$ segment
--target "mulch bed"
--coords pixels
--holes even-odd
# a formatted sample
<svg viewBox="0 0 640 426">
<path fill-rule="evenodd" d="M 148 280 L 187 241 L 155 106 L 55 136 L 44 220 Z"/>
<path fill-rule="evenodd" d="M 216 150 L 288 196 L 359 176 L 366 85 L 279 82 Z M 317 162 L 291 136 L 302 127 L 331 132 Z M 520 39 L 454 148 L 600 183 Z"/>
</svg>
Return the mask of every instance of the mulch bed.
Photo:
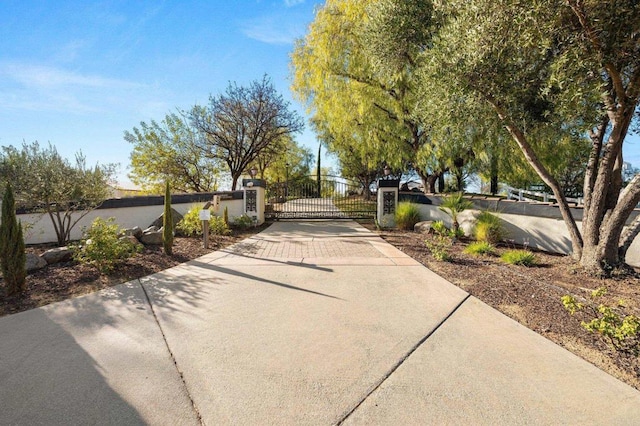
<svg viewBox="0 0 640 426">
<path fill-rule="evenodd" d="M 535 252 L 539 266 L 533 267 L 516 266 L 503 263 L 498 256 L 510 247 L 498 247 L 496 256 L 473 256 L 462 252 L 467 244 L 463 241 L 457 241 L 449 251 L 453 259 L 449 262 L 439 261 L 433 258 L 424 241 L 432 236 L 413 232 L 395 231 L 381 231 L 380 235 L 387 241 L 441 276 L 484 302 L 524 325 L 567 349 L 612 375 L 640 390 L 640 358 L 636 355 L 616 351 L 598 335 L 587 331 L 579 324 L 584 317 L 579 313 L 571 317 L 561 302 L 562 295 L 571 294 L 582 300 L 589 298 L 590 291 L 603 286 L 608 292 L 602 302 L 615 307 L 620 299 L 625 301 L 625 313 L 640 316 L 640 273 L 605 279 L 588 276 L 580 271 L 570 257 L 540 252 Z"/>
<path fill-rule="evenodd" d="M 174 241 L 173 254 L 167 257 L 163 252 L 161 246 L 145 246 L 143 251 L 122 263 L 109 275 L 102 274 L 93 266 L 78 263 L 73 261 L 50 265 L 27 276 L 27 289 L 23 294 L 10 297 L 6 295 L 2 278 L 0 276 L 0 316 L 11 314 L 42 306 L 59 301 L 93 292 L 152 274 L 177 265 L 238 242 L 264 229 L 264 226 L 245 230 L 234 230 L 230 236 L 211 236 L 209 249 L 204 249 L 202 238 L 176 237 Z M 28 246 L 27 252 L 39 254 L 55 246 L 50 244 Z"/>
</svg>

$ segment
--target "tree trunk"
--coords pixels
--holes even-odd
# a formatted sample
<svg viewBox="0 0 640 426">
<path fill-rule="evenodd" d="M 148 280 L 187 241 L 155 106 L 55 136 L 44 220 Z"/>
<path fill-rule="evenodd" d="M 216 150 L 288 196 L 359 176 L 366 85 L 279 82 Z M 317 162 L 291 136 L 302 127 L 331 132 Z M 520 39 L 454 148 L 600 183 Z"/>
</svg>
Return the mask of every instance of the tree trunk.
<svg viewBox="0 0 640 426">
<path fill-rule="evenodd" d="M 490 193 L 495 196 L 498 192 L 498 156 L 494 153 L 491 158 L 490 167 Z"/>
<path fill-rule="evenodd" d="M 618 251 L 618 256 L 621 262 L 626 263 L 626 254 L 629 248 L 634 240 L 640 232 L 640 213 L 630 225 L 623 230 L 620 240 L 620 245 Z"/>
<path fill-rule="evenodd" d="M 563 191 L 556 180 L 546 169 L 539 160 L 535 152 L 528 142 L 524 134 L 508 117 L 497 103 L 493 99 L 489 98 L 488 99 L 514 140 L 520 148 L 529 164 L 543 181 L 550 187 L 557 200 L 559 209 L 563 219 L 566 225 L 571 239 L 573 255 L 574 259 L 579 260 L 582 258 L 583 246 L 583 238 L 574 219 Z"/>
</svg>

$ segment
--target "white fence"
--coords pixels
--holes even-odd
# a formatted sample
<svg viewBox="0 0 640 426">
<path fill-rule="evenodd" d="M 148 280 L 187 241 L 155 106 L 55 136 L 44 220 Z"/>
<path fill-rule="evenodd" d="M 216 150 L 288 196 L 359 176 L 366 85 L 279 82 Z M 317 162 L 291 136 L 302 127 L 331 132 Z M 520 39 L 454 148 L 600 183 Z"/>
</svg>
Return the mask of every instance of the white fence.
<svg viewBox="0 0 640 426">
<path fill-rule="evenodd" d="M 511 200 L 524 201 L 537 202 L 552 203 L 556 204 L 557 200 L 555 196 L 551 194 L 544 192 L 531 191 L 527 190 L 519 189 L 508 186 L 503 186 L 504 190 L 506 191 L 506 195 L 507 199 Z M 574 203 L 577 205 L 583 205 L 583 198 L 575 198 L 567 197 L 567 201 L 570 203 Z"/>
</svg>

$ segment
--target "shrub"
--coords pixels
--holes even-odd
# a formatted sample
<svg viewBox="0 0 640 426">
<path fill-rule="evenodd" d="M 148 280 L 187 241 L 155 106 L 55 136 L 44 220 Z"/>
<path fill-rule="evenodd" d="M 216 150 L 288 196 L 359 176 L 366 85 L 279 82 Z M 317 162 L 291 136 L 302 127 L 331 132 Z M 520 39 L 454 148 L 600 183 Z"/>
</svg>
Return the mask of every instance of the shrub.
<svg viewBox="0 0 640 426">
<path fill-rule="evenodd" d="M 451 257 L 449 253 L 449 250 L 453 243 L 451 239 L 444 235 L 435 235 L 434 237 L 425 241 L 427 247 L 435 259 L 441 261 L 450 261 Z"/>
<path fill-rule="evenodd" d="M 441 205 L 440 204 L 439 209 L 447 214 L 451 217 L 452 221 L 452 228 L 458 236 L 459 225 L 458 218 L 460 213 L 474 206 L 471 201 L 464 199 L 464 194 L 461 192 L 459 192 L 443 197 Z"/>
<path fill-rule="evenodd" d="M 635 355 L 640 354 L 640 318 L 633 315 L 625 315 L 621 312 L 620 308 L 624 307 L 624 302 L 619 300 L 617 308 L 611 307 L 601 303 L 598 304 L 595 302 L 606 294 L 606 290 L 603 286 L 591 292 L 590 299 L 586 304 L 578 303 L 574 297 L 570 295 L 562 296 L 561 300 L 566 310 L 572 315 L 580 311 L 589 321 L 581 321 L 581 326 L 591 332 L 597 333 L 607 340 L 616 350 L 633 353 Z"/>
<path fill-rule="evenodd" d="M 127 239 L 119 239 L 120 229 L 114 222 L 114 217 L 107 220 L 100 218 L 96 218 L 92 223 L 89 229 L 85 231 L 85 239 L 81 241 L 81 245 L 73 247 L 74 251 L 74 257 L 78 262 L 93 265 L 101 272 L 108 273 L 112 271 L 118 263 L 132 256 L 140 250 L 142 246 L 134 244 Z"/>
<path fill-rule="evenodd" d="M 225 222 L 223 217 L 216 216 L 212 216 L 209 225 L 209 230 L 210 234 L 217 235 L 227 235 L 231 233 L 229 226 Z"/>
<path fill-rule="evenodd" d="M 200 211 L 202 211 L 202 207 L 198 205 L 194 205 L 190 209 L 184 216 L 177 226 L 177 229 L 186 236 L 201 236 L 203 233 L 202 222 L 200 218 Z M 223 217 L 215 216 L 211 216 L 209 223 L 209 233 L 215 235 L 228 235 L 231 231 L 225 222 Z"/>
<path fill-rule="evenodd" d="M 253 221 L 248 215 L 244 214 L 240 216 L 235 218 L 233 222 L 233 226 L 238 228 L 241 229 L 246 229 L 253 225 Z"/>
<path fill-rule="evenodd" d="M 5 283 L 7 296 L 21 293 L 26 289 L 26 258 L 24 238 L 21 223 L 17 220 L 15 208 L 15 201 L 11 186 L 7 184 L 2 202 L 2 209 L 0 227 L 0 264 Z"/>
<path fill-rule="evenodd" d="M 172 251 L 174 238 L 174 228 L 172 215 L 171 202 L 171 196 L 169 183 L 167 180 L 165 190 L 164 204 L 163 225 L 163 247 L 165 254 L 172 255 Z"/>
<path fill-rule="evenodd" d="M 477 218 L 473 231 L 475 239 L 479 241 L 483 241 L 491 244 L 495 244 L 507 237 L 501 218 L 487 211 L 482 211 Z"/>
<path fill-rule="evenodd" d="M 506 263 L 514 265 L 519 265 L 529 267 L 537 265 L 535 254 L 527 250 L 516 249 L 506 251 L 502 254 L 501 259 Z"/>
<path fill-rule="evenodd" d="M 194 205 L 189 210 L 183 217 L 181 221 L 177 224 L 176 229 L 186 236 L 195 236 L 202 235 L 203 231 L 202 226 L 202 222 L 200 219 L 200 211 L 202 210 L 202 206 Z"/>
<path fill-rule="evenodd" d="M 495 247 L 491 244 L 485 241 L 478 241 L 469 244 L 464 250 L 464 252 L 473 255 L 491 255 L 494 253 Z"/>
<path fill-rule="evenodd" d="M 416 204 L 408 202 L 402 202 L 398 204 L 395 213 L 395 221 L 398 228 L 402 230 L 413 230 L 415 224 L 421 221 L 419 208 Z"/>
<path fill-rule="evenodd" d="M 434 222 L 431 226 L 432 231 L 433 230 L 436 235 L 445 236 L 450 234 L 450 231 L 446 226 L 442 220 Z"/>
</svg>

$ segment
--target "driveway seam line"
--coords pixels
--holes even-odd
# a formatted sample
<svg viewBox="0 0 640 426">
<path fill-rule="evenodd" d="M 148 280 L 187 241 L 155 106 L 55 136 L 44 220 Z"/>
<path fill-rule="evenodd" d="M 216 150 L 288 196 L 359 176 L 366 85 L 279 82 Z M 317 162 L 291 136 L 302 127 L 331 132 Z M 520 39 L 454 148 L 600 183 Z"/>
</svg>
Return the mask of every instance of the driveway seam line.
<svg viewBox="0 0 640 426">
<path fill-rule="evenodd" d="M 366 401 L 383 383 L 389 379 L 402 364 L 421 346 L 446 322 L 447 322 L 452 315 L 456 313 L 459 308 L 471 297 L 471 294 L 467 294 L 462 301 L 460 301 L 450 313 L 443 319 L 429 332 L 424 336 L 403 356 L 397 361 L 373 387 L 357 404 L 339 419 L 335 424 L 337 426 L 341 425 Z"/>
<path fill-rule="evenodd" d="M 142 289 L 155 321 L 161 334 L 166 347 L 171 359 L 183 385 L 188 398 L 196 415 L 197 420 L 200 425 L 204 425 L 205 424 L 193 398 L 190 392 L 182 372 L 178 366 L 177 361 L 168 343 L 166 336 L 162 327 L 159 321 L 151 300 L 143 283 L 138 279 L 138 283 Z"/>
</svg>

